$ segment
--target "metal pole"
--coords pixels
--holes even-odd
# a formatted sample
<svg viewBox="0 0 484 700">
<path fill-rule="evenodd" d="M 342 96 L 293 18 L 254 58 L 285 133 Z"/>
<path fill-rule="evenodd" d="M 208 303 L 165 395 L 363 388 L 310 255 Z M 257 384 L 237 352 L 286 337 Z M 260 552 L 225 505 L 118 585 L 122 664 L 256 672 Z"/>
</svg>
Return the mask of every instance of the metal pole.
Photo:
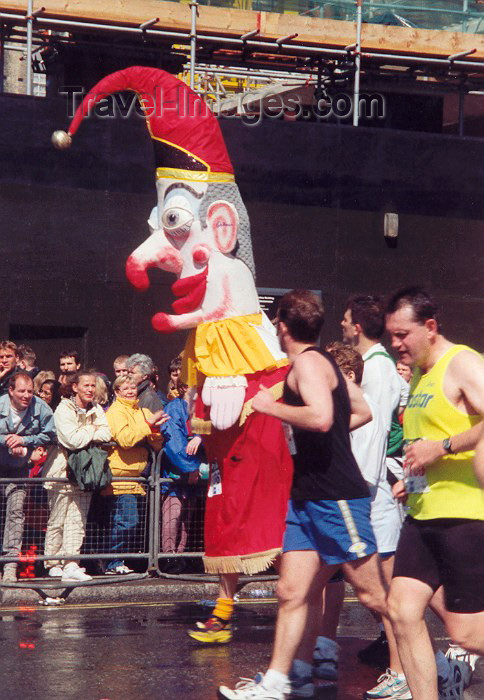
<svg viewBox="0 0 484 700">
<path fill-rule="evenodd" d="M 465 106 L 465 91 L 461 86 L 459 93 L 459 107 L 458 126 L 458 130 L 459 136 L 464 136 L 464 128 Z"/>
<path fill-rule="evenodd" d="M 106 32 L 110 30 L 127 34 L 139 34 L 143 32 L 137 27 L 128 27 L 121 25 L 105 25 L 97 23 L 39 17 L 36 23 L 50 27 L 64 27 L 71 30 L 75 28 L 86 29 L 94 29 Z M 388 60 L 395 61 L 396 63 L 425 65 L 448 66 L 448 58 L 431 58 L 406 54 L 378 53 L 367 50 L 364 54 L 366 58 L 384 62 Z M 255 40 L 249 40 L 244 42 L 239 38 L 228 37 L 221 35 L 200 34 L 201 41 L 242 48 L 246 44 L 248 48 L 263 50 L 273 53 L 275 42 Z M 283 47 L 289 55 L 321 56 L 338 57 L 345 57 L 349 53 L 344 49 L 325 48 L 301 44 L 290 43 Z M 153 30 L 147 29 L 144 33 L 149 37 L 158 38 L 171 38 L 178 41 L 189 38 L 189 32 L 178 31 Z M 471 69 L 484 70 L 484 61 L 464 61 L 456 60 L 453 67 L 467 70 Z M 0 19 L 14 20 L 21 25 L 25 22 L 25 15 L 22 15 L 0 11 Z"/>
<path fill-rule="evenodd" d="M 357 30 L 355 54 L 355 72 L 354 85 L 353 108 L 353 126 L 358 126 L 359 122 L 359 103 L 360 85 L 361 63 L 361 43 L 362 21 L 362 8 L 363 0 L 356 0 L 357 18 Z"/>
<path fill-rule="evenodd" d="M 33 95 L 32 78 L 32 51 L 33 29 L 33 0 L 28 0 L 28 7 L 27 11 L 28 15 L 27 20 L 27 55 L 26 59 L 27 63 L 26 84 L 27 95 Z"/>
<path fill-rule="evenodd" d="M 157 453 L 150 449 L 152 456 L 152 467 L 150 476 L 148 482 L 148 486 L 150 490 L 150 517 L 149 526 L 150 530 L 149 545 L 149 569 L 159 571 L 159 555 L 161 550 L 160 543 L 161 497 L 161 487 L 160 476 L 162 449 Z"/>
<path fill-rule="evenodd" d="M 5 53 L 5 41 L 3 29 L 0 29 L 0 93 L 4 93 L 4 77 L 5 71 L 4 67 Z"/>
<path fill-rule="evenodd" d="M 319 102 L 322 96 L 322 77 L 323 65 L 321 59 L 318 63 L 317 81 L 316 88 L 316 103 L 319 107 Z"/>
<path fill-rule="evenodd" d="M 467 12 L 468 14 L 468 0 L 463 0 L 462 12 L 463 12 L 462 25 L 462 29 L 465 33 L 467 31 L 468 23 Z"/>
<path fill-rule="evenodd" d="M 195 70 L 196 53 L 197 27 L 198 4 L 197 2 L 190 2 L 191 14 L 191 21 L 190 44 L 190 87 L 193 91 L 194 88 Z"/>
</svg>

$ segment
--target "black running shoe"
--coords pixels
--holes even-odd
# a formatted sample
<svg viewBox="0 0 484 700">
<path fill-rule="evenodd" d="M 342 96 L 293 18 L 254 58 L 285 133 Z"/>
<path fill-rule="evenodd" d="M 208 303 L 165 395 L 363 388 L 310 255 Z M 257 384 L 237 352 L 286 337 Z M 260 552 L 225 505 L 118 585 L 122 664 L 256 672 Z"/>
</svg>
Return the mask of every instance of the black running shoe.
<svg viewBox="0 0 484 700">
<path fill-rule="evenodd" d="M 379 637 L 357 653 L 358 658 L 361 662 L 371 666 L 380 667 L 384 669 L 389 666 L 389 653 L 387 637 L 384 631 L 382 631 Z"/>
</svg>

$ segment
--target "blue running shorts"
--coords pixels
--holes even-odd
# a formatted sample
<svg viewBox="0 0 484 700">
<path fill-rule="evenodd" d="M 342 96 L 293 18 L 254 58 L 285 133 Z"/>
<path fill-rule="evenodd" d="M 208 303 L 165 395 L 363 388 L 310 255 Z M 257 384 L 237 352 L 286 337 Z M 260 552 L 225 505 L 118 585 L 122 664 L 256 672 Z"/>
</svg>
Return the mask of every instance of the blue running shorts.
<svg viewBox="0 0 484 700">
<path fill-rule="evenodd" d="M 299 550 L 312 550 L 317 551 L 322 560 L 329 565 L 341 564 L 368 556 L 378 551 L 370 519 L 371 499 L 366 497 L 352 500 L 289 501 L 283 545 L 283 552 Z"/>
</svg>

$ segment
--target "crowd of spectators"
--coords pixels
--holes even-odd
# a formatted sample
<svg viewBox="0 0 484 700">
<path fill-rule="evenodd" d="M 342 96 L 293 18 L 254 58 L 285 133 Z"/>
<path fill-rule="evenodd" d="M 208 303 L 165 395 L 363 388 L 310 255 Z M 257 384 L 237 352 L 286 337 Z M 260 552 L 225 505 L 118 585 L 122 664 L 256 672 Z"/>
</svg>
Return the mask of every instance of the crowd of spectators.
<svg viewBox="0 0 484 700">
<path fill-rule="evenodd" d="M 113 360 L 113 380 L 94 368 L 84 369 L 78 351 L 61 351 L 57 371 L 40 369 L 33 349 L 7 340 L 0 342 L 0 479 L 0 518 L 3 522 L 3 580 L 12 582 L 24 573 L 18 563 L 26 549 L 49 557 L 35 568 L 48 576 L 77 581 L 89 580 L 92 573 L 131 574 L 133 563 L 123 560 L 123 554 L 132 550 L 134 542 L 142 550 L 146 533 L 147 497 L 144 483 L 156 454 L 164 446 L 160 467 L 162 480 L 161 489 L 160 551 L 165 555 L 160 561 L 160 568 L 171 575 L 186 570 L 188 558 L 178 556 L 203 547 L 200 534 L 208 469 L 200 436 L 190 434 L 190 400 L 186 386 L 180 380 L 181 356 L 174 358 L 168 365 L 166 391 L 161 390 L 159 372 L 152 359 L 145 354 L 119 355 Z M 97 469 L 92 450 L 105 444 L 99 460 L 107 463 L 114 481 L 96 490 L 84 490 L 73 476 L 73 459 L 89 459 Z M 110 553 L 111 558 L 86 561 L 86 569 L 80 566 L 83 554 Z M 20 390 L 29 395 L 22 407 L 17 396 Z M 397 366 L 398 371 L 408 380 L 408 366 Z M 42 420 L 30 426 L 30 418 L 42 414 Z M 26 479 L 24 483 L 9 482 L 13 477 Z M 27 477 L 36 478 L 35 483 L 28 484 Z"/>
<path fill-rule="evenodd" d="M 0 514 L 3 521 L 3 580 L 10 583 L 33 569 L 22 564 L 26 552 L 45 555 L 45 560 L 36 564 L 35 571 L 65 581 L 83 581 L 91 579 L 91 573 L 128 574 L 134 570 L 123 560 L 123 553 L 132 551 L 134 542 L 142 552 L 147 540 L 146 519 L 148 508 L 145 483 L 158 452 L 165 442 L 165 453 L 162 459 L 162 476 L 167 479 L 162 486 L 162 511 L 160 551 L 166 554 L 185 552 L 189 538 L 192 515 L 203 501 L 199 475 L 203 457 L 200 438 L 190 435 L 188 424 L 188 406 L 184 398 L 186 387 L 179 383 L 181 359 L 176 357 L 169 365 L 166 392 L 160 390 L 158 370 L 150 357 L 144 354 L 118 355 L 113 362 L 113 380 L 94 368 L 83 369 L 80 356 L 74 349 L 60 353 L 57 371 L 40 369 L 33 348 L 7 340 L 0 343 Z M 164 558 L 159 565 L 171 574 L 186 568 L 173 558 Z M 83 554 L 109 553 L 110 558 L 86 561 L 86 567 L 81 566 Z M 97 480 L 87 486 L 81 482 L 86 474 Z"/>
</svg>

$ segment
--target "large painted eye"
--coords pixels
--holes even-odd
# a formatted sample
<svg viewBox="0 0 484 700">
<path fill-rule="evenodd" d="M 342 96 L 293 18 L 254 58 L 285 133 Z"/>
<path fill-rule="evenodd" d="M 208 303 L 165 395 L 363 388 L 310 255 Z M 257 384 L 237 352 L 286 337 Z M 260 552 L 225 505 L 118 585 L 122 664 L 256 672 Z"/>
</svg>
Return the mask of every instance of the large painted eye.
<svg viewBox="0 0 484 700">
<path fill-rule="evenodd" d="M 165 210 L 162 216 L 162 223 L 164 230 L 172 236 L 180 237 L 185 236 L 189 233 L 191 227 L 194 219 L 192 212 L 186 209 L 179 207 L 173 207 Z"/>
</svg>

